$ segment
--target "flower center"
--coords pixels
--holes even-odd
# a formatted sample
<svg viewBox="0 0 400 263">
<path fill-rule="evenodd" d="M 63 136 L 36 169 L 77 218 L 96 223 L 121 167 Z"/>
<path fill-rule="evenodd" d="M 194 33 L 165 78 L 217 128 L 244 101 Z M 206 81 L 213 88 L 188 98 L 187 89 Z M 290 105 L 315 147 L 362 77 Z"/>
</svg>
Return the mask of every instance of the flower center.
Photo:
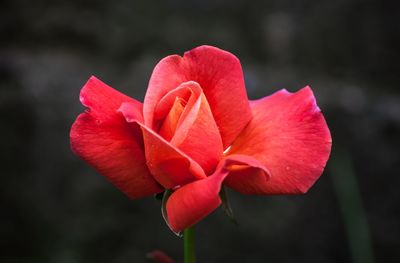
<svg viewBox="0 0 400 263">
<path fill-rule="evenodd" d="M 174 144 L 179 145 L 181 141 L 173 139 L 177 132 L 179 131 L 184 135 L 187 131 L 187 124 L 183 130 L 181 130 L 183 124 L 191 113 L 193 108 L 196 103 L 199 104 L 199 97 L 201 93 L 201 89 L 192 87 L 189 82 L 185 82 L 173 90 L 164 95 L 155 108 L 154 113 L 154 130 L 165 139 L 170 142 L 174 141 Z M 185 138 L 181 136 L 180 139 Z"/>
<path fill-rule="evenodd" d="M 158 133 L 165 139 L 169 141 L 172 139 L 173 135 L 174 135 L 183 112 L 187 103 L 184 99 L 180 97 L 176 97 L 174 103 L 165 119 L 164 120 L 161 124 Z"/>
</svg>

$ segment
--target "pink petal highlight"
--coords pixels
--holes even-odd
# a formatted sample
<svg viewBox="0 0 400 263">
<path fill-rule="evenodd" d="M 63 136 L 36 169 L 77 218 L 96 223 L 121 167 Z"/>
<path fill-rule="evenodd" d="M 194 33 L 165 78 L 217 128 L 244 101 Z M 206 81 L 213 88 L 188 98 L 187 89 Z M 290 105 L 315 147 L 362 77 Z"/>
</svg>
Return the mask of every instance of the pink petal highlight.
<svg viewBox="0 0 400 263">
<path fill-rule="evenodd" d="M 279 91 L 270 96 L 251 102 L 251 106 L 253 114 L 253 119 L 234 142 L 228 154 L 242 154 L 251 156 L 260 161 L 271 173 L 271 178 L 268 183 L 253 191 L 243 191 L 242 187 L 228 183 L 233 188 L 241 192 L 249 194 L 294 194 L 305 193 L 314 183 L 322 173 L 329 156 L 331 147 L 331 136 L 325 120 L 316 103 L 313 93 L 308 86 L 295 93 L 290 93 L 285 90 Z"/>
</svg>

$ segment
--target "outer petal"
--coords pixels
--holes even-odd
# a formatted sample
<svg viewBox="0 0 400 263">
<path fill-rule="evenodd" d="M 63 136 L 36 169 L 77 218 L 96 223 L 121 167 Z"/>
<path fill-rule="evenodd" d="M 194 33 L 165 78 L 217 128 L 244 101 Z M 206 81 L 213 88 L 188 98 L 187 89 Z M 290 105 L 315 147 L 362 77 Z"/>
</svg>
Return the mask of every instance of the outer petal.
<svg viewBox="0 0 400 263">
<path fill-rule="evenodd" d="M 133 109 L 135 105 L 131 103 L 123 103 L 118 111 L 122 112 L 126 120 L 134 125 L 139 124 L 143 132 L 145 151 L 148 166 L 152 174 L 157 181 L 167 189 L 175 188 L 177 186 L 184 185 L 190 182 L 207 177 L 199 164 L 180 150 L 150 129 L 138 120 L 135 115 L 132 115 Z"/>
<path fill-rule="evenodd" d="M 142 104 L 122 94 L 103 83 L 94 77 L 91 77 L 81 91 L 81 98 L 82 104 L 90 108 L 86 113 L 81 114 L 76 120 L 73 125 L 70 132 L 71 148 L 78 156 L 87 162 L 102 174 L 118 188 L 127 195 L 132 198 L 138 198 L 153 194 L 161 191 L 162 189 L 152 177 L 148 170 L 144 155 L 141 131 L 136 127 L 130 126 L 125 120 L 121 114 L 116 112 L 122 102 L 131 102 L 137 113 L 141 112 Z"/>
<path fill-rule="evenodd" d="M 145 124 L 149 127 L 153 128 L 153 116 L 154 110 L 159 100 L 167 93 L 171 90 L 179 86 L 182 82 L 193 81 L 199 83 L 203 90 L 212 111 L 215 120 L 220 131 L 224 147 L 227 148 L 251 119 L 251 112 L 248 101 L 244 84 L 244 79 L 240 62 L 235 56 L 230 53 L 211 46 L 201 46 L 185 53 L 183 57 L 176 55 L 169 56 L 160 61 L 155 68 L 150 80 L 144 103 L 144 114 Z"/>
<path fill-rule="evenodd" d="M 222 160 L 218 166 L 214 174 L 206 178 L 186 185 L 180 188 L 171 195 L 168 200 L 166 206 L 169 225 L 174 232 L 179 232 L 195 224 L 216 209 L 221 204 L 221 200 L 219 196 L 221 185 L 225 178 L 229 175 L 231 171 L 240 168 L 245 169 L 250 166 L 254 168 L 256 173 L 263 175 L 265 181 L 269 179 L 269 173 L 258 161 L 251 157 L 239 155 L 232 155 Z"/>
<path fill-rule="evenodd" d="M 230 160 L 241 163 L 241 165 L 234 164 L 227 167 L 229 171 L 229 176 L 225 179 L 224 183 L 234 189 L 241 193 L 246 194 L 258 194 L 263 193 L 264 188 L 268 185 L 271 176 L 271 172 L 261 163 L 256 159 L 252 157 L 238 154 L 234 154 L 227 157 Z"/>
<path fill-rule="evenodd" d="M 260 194 L 292 194 L 305 193 L 321 175 L 330 153 L 331 145 L 331 136 L 324 118 L 317 105 L 311 89 L 306 87 L 293 94 L 283 90 L 264 98 L 251 103 L 253 119 L 234 142 L 228 154 L 242 154 L 252 156 L 257 159 L 268 168 L 272 175 L 267 184 L 253 192 L 244 191 L 228 180 L 227 185 L 241 192 Z"/>
</svg>

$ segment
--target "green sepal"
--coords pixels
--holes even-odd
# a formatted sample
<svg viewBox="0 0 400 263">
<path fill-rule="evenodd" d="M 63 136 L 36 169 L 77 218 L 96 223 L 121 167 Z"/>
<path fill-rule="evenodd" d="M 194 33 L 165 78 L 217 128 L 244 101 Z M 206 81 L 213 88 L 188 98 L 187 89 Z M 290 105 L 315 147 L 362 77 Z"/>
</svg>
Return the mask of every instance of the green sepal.
<svg viewBox="0 0 400 263">
<path fill-rule="evenodd" d="M 219 194 L 222 202 L 222 206 L 221 206 L 224 212 L 230 221 L 236 225 L 238 225 L 238 223 L 235 217 L 234 216 L 233 211 L 232 209 L 226 193 L 225 187 L 221 185 L 221 189 Z"/>
</svg>

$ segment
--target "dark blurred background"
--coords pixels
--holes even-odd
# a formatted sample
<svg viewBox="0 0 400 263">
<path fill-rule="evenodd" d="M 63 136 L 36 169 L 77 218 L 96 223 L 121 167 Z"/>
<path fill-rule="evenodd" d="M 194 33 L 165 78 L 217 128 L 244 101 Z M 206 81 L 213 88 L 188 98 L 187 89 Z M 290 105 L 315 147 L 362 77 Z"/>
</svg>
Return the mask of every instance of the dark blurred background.
<svg viewBox="0 0 400 263">
<path fill-rule="evenodd" d="M 400 39 L 399 9 L 395 1 L 368 0 L 304 1 L 226 1 L 199 0 L 137 1 L 128 0 L 98 1 L 3 0 L 0 4 L 0 59 L 1 173 L 0 196 L 0 262 L 116 262 L 146 262 L 145 254 L 158 247 L 182 262 L 182 240 L 169 231 L 160 215 L 160 202 L 152 198 L 130 201 L 91 168 L 72 154 L 69 147 L 69 129 L 75 118 L 83 109 L 79 101 L 79 91 L 90 75 L 95 75 L 112 86 L 142 101 L 153 68 L 160 59 L 169 54 L 178 54 L 202 44 L 214 45 L 237 55 L 242 62 L 249 98 L 261 98 L 283 87 L 293 92 L 307 85 L 311 85 L 332 132 L 333 142 L 332 157 L 323 176 L 305 196 L 245 197 L 230 191 L 229 195 L 239 226 L 231 224 L 220 209 L 197 225 L 197 250 L 199 262 L 400 262 L 400 135 L 399 53 Z"/>
</svg>

